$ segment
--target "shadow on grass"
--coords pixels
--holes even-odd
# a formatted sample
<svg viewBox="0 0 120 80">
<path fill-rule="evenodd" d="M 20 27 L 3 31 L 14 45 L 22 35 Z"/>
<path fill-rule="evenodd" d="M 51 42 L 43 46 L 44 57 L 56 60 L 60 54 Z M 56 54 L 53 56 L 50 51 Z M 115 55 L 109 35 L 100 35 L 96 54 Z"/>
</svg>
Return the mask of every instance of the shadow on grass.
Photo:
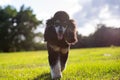
<svg viewBox="0 0 120 80">
<path fill-rule="evenodd" d="M 46 73 L 39 75 L 35 78 L 33 79 L 36 80 L 52 80 L 50 74 L 51 73 Z"/>
</svg>

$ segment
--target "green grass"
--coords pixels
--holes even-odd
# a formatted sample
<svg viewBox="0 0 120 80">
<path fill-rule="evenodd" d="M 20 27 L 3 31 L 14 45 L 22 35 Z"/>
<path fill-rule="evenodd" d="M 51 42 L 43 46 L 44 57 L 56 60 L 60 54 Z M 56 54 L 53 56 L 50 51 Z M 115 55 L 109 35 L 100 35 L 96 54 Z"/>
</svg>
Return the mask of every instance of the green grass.
<svg viewBox="0 0 120 80">
<path fill-rule="evenodd" d="M 112 47 L 108 48 L 92 48 L 80 49 L 76 49 L 70 50 L 70 52 L 68 60 L 66 69 L 63 73 L 63 78 L 62 76 L 61 80 L 120 80 L 120 47 Z M 29 52 L 25 52 L 7 53 L 0 53 L 0 80 L 50 80 L 50 72 L 48 62 L 48 58 L 47 51 L 33 51 Z"/>
</svg>

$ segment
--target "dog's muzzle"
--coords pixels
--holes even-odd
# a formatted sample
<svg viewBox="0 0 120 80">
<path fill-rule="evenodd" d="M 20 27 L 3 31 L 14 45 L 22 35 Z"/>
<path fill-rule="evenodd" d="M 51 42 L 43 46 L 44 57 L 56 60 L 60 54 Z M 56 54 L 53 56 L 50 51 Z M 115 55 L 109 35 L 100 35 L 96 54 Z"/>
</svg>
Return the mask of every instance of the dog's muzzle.
<svg viewBox="0 0 120 80">
<path fill-rule="evenodd" d="M 62 40 L 63 39 L 66 28 L 62 26 L 59 26 L 55 27 L 55 29 L 57 34 L 58 40 Z"/>
</svg>

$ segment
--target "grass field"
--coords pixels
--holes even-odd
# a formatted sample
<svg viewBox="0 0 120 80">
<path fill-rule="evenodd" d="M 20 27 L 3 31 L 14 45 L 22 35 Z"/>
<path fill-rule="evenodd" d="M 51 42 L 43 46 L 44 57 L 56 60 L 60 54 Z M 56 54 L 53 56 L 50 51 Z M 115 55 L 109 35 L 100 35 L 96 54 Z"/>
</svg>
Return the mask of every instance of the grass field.
<svg viewBox="0 0 120 80">
<path fill-rule="evenodd" d="M 112 47 L 108 48 L 92 48 L 80 49 L 76 49 L 70 50 L 69 58 L 67 64 L 66 70 L 63 73 L 63 78 L 62 76 L 61 80 L 120 80 L 120 47 Z M 0 80 L 50 80 L 50 73 L 47 56 L 47 51 L 32 51 L 30 52 L 24 52 L 6 53 L 0 53 Z"/>
</svg>

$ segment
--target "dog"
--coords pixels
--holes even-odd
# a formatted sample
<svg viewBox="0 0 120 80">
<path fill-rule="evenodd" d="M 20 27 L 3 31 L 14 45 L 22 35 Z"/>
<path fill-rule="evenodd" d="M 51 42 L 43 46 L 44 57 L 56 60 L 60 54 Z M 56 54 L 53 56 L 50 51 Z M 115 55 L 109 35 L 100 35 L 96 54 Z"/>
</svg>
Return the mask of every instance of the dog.
<svg viewBox="0 0 120 80">
<path fill-rule="evenodd" d="M 50 67 L 51 73 L 51 78 L 54 79 L 60 79 L 62 76 L 62 72 L 65 68 L 68 57 L 70 46 L 75 44 L 77 41 L 77 31 L 76 27 L 75 22 L 74 20 L 70 19 L 68 13 L 67 13 L 64 11 L 57 11 L 52 18 L 47 20 L 46 25 L 45 31 L 44 34 L 44 39 L 47 43 L 48 55 L 48 59 Z"/>
</svg>

